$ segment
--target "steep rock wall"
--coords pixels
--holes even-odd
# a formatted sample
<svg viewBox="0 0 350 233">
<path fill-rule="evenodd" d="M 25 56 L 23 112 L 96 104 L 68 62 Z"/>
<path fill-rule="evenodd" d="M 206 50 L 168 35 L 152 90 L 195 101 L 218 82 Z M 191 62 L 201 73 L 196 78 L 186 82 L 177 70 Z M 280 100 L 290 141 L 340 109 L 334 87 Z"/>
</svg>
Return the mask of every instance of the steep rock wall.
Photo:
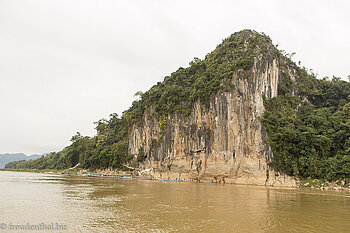
<svg viewBox="0 0 350 233">
<path fill-rule="evenodd" d="M 203 108 L 198 101 L 194 106 L 192 114 L 186 117 L 177 114 L 158 120 L 152 114 L 152 109 L 145 113 L 141 123 L 133 125 L 129 138 L 129 153 L 137 154 L 142 147 L 147 157 L 141 166 L 144 169 L 152 170 L 147 174 L 157 178 L 184 180 L 198 180 L 233 183 L 267 185 L 294 185 L 293 180 L 288 177 L 278 177 L 267 165 L 273 156 L 266 139 L 266 134 L 259 119 L 264 112 L 263 97 L 270 98 L 277 96 L 280 69 L 278 60 L 271 58 L 264 62 L 255 58 L 251 76 L 243 78 L 240 72 L 235 72 L 232 79 L 233 88 L 218 93 L 211 98 L 209 109 Z"/>
</svg>

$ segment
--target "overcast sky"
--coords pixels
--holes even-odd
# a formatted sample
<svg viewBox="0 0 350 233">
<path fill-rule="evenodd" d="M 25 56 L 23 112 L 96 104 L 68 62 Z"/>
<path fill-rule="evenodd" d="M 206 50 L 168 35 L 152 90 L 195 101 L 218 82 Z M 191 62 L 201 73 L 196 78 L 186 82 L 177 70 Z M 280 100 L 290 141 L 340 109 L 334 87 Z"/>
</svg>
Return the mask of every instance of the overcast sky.
<svg viewBox="0 0 350 233">
<path fill-rule="evenodd" d="M 22 152 L 29 154 L 57 151 L 68 145 L 71 137 L 78 131 L 85 135 L 95 135 L 93 122 L 107 117 L 112 113 L 120 114 L 130 106 L 137 91 L 145 91 L 181 66 L 185 68 L 194 57 L 202 58 L 232 33 L 245 29 L 253 29 L 259 32 L 265 32 L 280 48 L 290 53 L 296 52 L 294 60 L 315 71 L 321 77 L 335 75 L 346 79 L 350 72 L 350 42 L 350 1 L 218 1 L 178 1 L 88 0 L 0 0 L 0 153 Z"/>
</svg>

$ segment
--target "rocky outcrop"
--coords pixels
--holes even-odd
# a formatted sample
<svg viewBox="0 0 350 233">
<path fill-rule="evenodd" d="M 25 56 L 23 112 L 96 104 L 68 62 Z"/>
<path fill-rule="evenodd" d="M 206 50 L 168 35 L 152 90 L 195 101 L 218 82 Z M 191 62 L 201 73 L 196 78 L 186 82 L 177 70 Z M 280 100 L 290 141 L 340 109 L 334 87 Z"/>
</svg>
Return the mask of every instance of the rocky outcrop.
<svg viewBox="0 0 350 233">
<path fill-rule="evenodd" d="M 194 104 L 192 114 L 186 117 L 178 113 L 159 120 L 153 116 L 152 109 L 146 111 L 140 123 L 133 126 L 129 136 L 129 153 L 137 155 L 140 149 L 144 150 L 146 157 L 145 161 L 141 164 L 142 169 L 152 168 L 148 175 L 158 178 L 185 180 L 196 180 L 245 184 L 270 185 L 280 185 L 295 186 L 294 179 L 284 176 L 278 176 L 267 164 L 274 157 L 266 140 L 266 134 L 260 119 L 264 111 L 263 98 L 271 98 L 277 96 L 279 78 L 281 71 L 279 60 L 272 55 L 263 60 L 255 58 L 251 74 L 248 78 L 239 71 L 233 74 L 231 87 L 211 97 L 209 110 L 202 106 L 199 101 Z M 293 80 L 293 72 L 288 71 Z"/>
</svg>

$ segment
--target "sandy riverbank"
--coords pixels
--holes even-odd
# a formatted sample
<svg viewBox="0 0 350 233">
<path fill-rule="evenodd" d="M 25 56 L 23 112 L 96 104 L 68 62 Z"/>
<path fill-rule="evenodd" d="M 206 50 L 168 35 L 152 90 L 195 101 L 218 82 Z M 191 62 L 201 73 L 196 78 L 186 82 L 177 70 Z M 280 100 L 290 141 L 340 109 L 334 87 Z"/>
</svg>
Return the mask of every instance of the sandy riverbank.
<svg viewBox="0 0 350 233">
<path fill-rule="evenodd" d="M 34 169 L 0 169 L 0 171 L 25 172 L 41 173 L 58 175 L 77 176 L 95 177 L 108 178 L 124 178 L 131 179 L 152 180 L 161 181 L 184 182 L 214 183 L 240 184 L 253 185 L 249 182 L 245 183 L 240 182 L 238 183 L 230 182 L 230 179 L 222 175 L 214 178 L 212 177 L 199 177 L 194 174 L 184 174 L 154 173 L 150 171 L 143 172 L 129 171 L 119 171 L 111 169 L 88 171 L 90 170 L 78 169 L 55 170 L 49 169 L 42 170 Z M 310 179 L 306 179 L 296 180 L 294 188 L 320 189 L 321 190 L 347 191 L 350 192 L 350 188 L 349 179 L 340 180 L 333 182 L 323 180 L 308 178 Z M 288 187 L 288 185 L 270 185 L 272 182 L 265 184 L 265 186 Z"/>
</svg>

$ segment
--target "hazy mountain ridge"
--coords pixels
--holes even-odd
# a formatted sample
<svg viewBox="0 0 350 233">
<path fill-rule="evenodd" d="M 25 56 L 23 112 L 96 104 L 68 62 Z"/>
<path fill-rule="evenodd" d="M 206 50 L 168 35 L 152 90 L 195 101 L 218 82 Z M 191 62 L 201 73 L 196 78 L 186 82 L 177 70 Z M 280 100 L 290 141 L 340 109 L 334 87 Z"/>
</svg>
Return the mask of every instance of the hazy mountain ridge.
<svg viewBox="0 0 350 233">
<path fill-rule="evenodd" d="M 30 160 L 34 160 L 43 156 L 47 155 L 47 153 L 41 154 L 42 155 L 36 154 L 35 154 L 28 156 L 26 154 L 22 153 L 6 153 L 4 154 L 0 154 L 0 168 L 4 168 L 6 164 L 10 162 L 17 161 L 26 160 L 26 161 Z"/>
</svg>

